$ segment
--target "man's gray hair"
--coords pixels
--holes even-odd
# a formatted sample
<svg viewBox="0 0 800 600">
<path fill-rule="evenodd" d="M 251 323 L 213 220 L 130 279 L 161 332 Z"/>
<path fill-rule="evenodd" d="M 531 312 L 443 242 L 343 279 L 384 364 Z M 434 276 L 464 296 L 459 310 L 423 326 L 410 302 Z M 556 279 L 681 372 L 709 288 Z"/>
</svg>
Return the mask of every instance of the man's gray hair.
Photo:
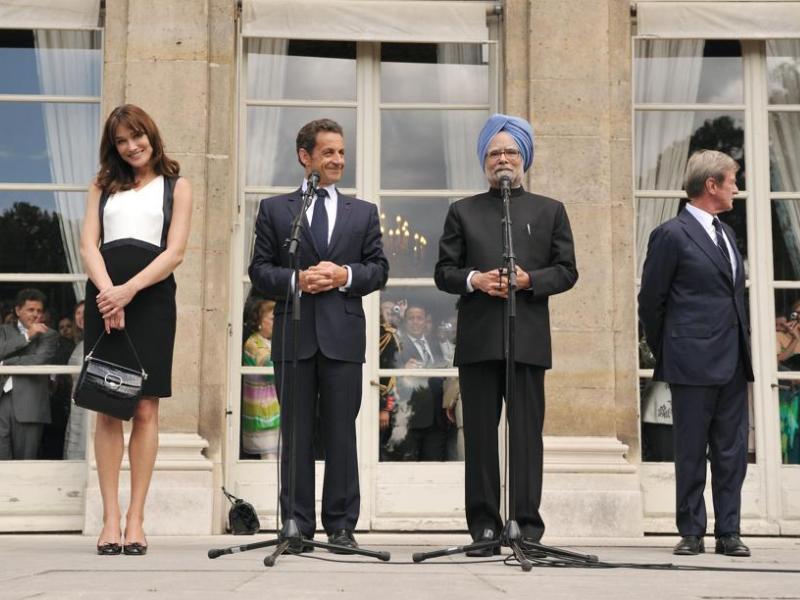
<svg viewBox="0 0 800 600">
<path fill-rule="evenodd" d="M 731 171 L 737 172 L 740 166 L 727 154 L 713 150 L 699 150 L 692 154 L 687 164 L 684 180 L 684 189 L 689 198 L 695 198 L 701 196 L 705 188 L 705 183 L 708 178 L 713 178 L 719 183 L 723 182 L 727 173 Z"/>
</svg>

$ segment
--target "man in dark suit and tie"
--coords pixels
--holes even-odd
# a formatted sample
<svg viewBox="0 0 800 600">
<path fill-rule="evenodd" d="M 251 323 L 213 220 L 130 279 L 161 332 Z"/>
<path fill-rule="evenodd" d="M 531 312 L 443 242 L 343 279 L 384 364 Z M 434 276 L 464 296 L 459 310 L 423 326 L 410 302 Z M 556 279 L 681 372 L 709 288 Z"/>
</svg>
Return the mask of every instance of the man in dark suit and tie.
<svg viewBox="0 0 800 600">
<path fill-rule="evenodd" d="M 741 490 L 747 466 L 748 413 L 747 383 L 753 380 L 745 297 L 745 271 L 732 228 L 720 222 L 718 214 L 732 210 L 734 196 L 738 191 L 736 183 L 737 162 L 719 151 L 703 150 L 691 155 L 686 169 L 685 190 L 690 202 L 677 217 L 658 226 L 650 236 L 639 296 L 639 315 L 650 347 L 656 359 L 654 379 L 671 384 L 676 486 L 676 524 L 682 540 L 674 547 L 674 555 L 695 555 L 703 552 L 707 518 L 703 494 L 706 481 L 706 455 L 709 448 L 715 521 L 716 552 L 732 556 L 750 556 L 750 551 L 740 538 Z"/>
<path fill-rule="evenodd" d="M 514 248 L 517 260 L 517 304 L 515 358 L 516 397 L 508 408 L 510 416 L 510 476 L 515 483 L 514 514 L 524 539 L 539 543 L 545 528 L 539 509 L 542 491 L 544 399 L 544 372 L 551 367 L 551 352 L 548 297 L 573 288 L 578 276 L 571 230 L 564 205 L 556 200 L 527 192 L 522 188 L 522 178 L 533 162 L 533 131 L 526 120 L 499 114 L 489 118 L 478 139 L 478 157 L 490 187 L 488 192 L 459 200 L 450 206 L 439 248 L 439 259 L 435 271 L 435 283 L 440 290 L 459 295 L 457 329 L 454 364 L 458 366 L 463 412 L 466 514 L 469 531 L 474 541 L 487 541 L 498 537 L 503 523 L 500 516 L 500 485 L 497 431 L 505 388 L 504 318 L 509 279 L 499 271 L 503 264 L 502 218 L 503 208 L 500 181 L 503 175 L 511 179 L 510 208 Z M 490 556 L 492 549 L 469 551 L 469 556 Z"/>
<path fill-rule="evenodd" d="M 0 375 L 0 460 L 20 459 L 32 460 L 37 458 L 41 442 L 44 425 L 51 422 L 51 411 L 49 395 L 49 375 L 20 375 L 6 376 Z M 0 364 L 7 366 L 20 366 L 43 365 L 52 362 L 56 354 L 58 334 L 42 322 L 46 297 L 37 289 L 23 289 L 17 295 L 15 306 L 17 322 L 0 326 Z"/>
<path fill-rule="evenodd" d="M 342 127 L 332 120 L 320 119 L 302 126 L 296 140 L 297 157 L 306 174 L 302 186 L 294 192 L 262 200 L 257 218 L 255 248 L 248 274 L 255 288 L 277 300 L 272 353 L 282 410 L 283 437 L 281 506 L 283 519 L 294 516 L 303 538 L 313 538 L 316 526 L 314 498 L 314 422 L 318 407 L 324 443 L 325 467 L 322 501 L 322 522 L 330 543 L 357 548 L 353 532 L 358 519 L 360 500 L 355 423 L 362 395 L 362 364 L 365 359 L 366 333 L 362 297 L 384 286 L 388 277 L 388 263 L 383 252 L 378 212 L 374 204 L 342 194 L 335 186 L 345 171 L 345 149 Z M 302 220 L 299 257 L 300 263 L 299 283 L 294 281 L 287 244 L 294 216 L 302 209 L 302 196 L 312 172 L 319 173 L 319 190 Z M 288 514 L 289 456 L 286 433 L 293 417 L 295 422 L 296 496 L 294 515 Z M 290 301 L 285 303 L 297 283 L 301 291 L 297 375 L 292 369 L 294 343 Z M 294 416 L 282 399 L 294 379 Z M 305 544 L 294 551 L 311 551 L 313 547 Z"/>
<path fill-rule="evenodd" d="M 416 377 L 400 377 L 398 384 L 400 410 L 407 409 L 407 433 L 404 445 L 403 459 L 414 461 L 444 461 L 447 457 L 448 432 L 451 428 L 443 406 L 443 379 L 439 377 L 420 378 Z M 398 368 L 442 368 L 446 365 L 438 342 L 426 336 L 428 312 L 424 307 L 411 304 L 405 311 L 403 327 L 400 337 L 400 351 L 397 358 Z"/>
</svg>

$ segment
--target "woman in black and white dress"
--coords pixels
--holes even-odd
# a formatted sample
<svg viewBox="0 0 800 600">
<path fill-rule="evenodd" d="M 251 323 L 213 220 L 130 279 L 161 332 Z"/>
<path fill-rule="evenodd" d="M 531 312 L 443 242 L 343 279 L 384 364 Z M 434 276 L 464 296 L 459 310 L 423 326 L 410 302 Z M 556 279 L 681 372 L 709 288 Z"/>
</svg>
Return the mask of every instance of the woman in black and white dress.
<svg viewBox="0 0 800 600">
<path fill-rule="evenodd" d="M 100 170 L 89 192 L 81 242 L 81 253 L 88 277 L 85 312 L 85 348 L 87 353 L 104 330 L 107 334 L 95 351 L 97 357 L 134 367 L 138 366 L 126 339 L 119 330 L 125 328 L 148 375 L 134 416 L 129 445 L 131 495 L 123 534 L 119 501 L 119 476 L 124 447 L 122 421 L 103 414 L 98 414 L 95 434 L 95 451 L 103 508 L 103 526 L 96 545 L 98 554 L 144 555 L 148 549 L 143 527 L 145 502 L 158 448 L 158 399 L 171 396 L 171 376 L 176 320 L 174 269 L 182 262 L 189 233 L 192 199 L 189 181 L 179 177 L 179 164 L 165 155 L 162 141 L 155 123 L 141 108 L 128 104 L 114 109 L 105 123 L 100 148 Z"/>
</svg>

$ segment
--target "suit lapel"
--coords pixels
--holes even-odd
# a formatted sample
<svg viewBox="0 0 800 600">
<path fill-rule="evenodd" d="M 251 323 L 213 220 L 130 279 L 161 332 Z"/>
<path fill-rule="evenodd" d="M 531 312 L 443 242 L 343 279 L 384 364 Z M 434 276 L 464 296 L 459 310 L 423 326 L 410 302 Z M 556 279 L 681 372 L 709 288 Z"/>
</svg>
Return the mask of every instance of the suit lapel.
<svg viewBox="0 0 800 600">
<path fill-rule="evenodd" d="M 310 225 L 305 213 L 302 218 L 301 231 L 301 248 L 305 247 L 312 250 L 319 261 L 320 254 L 317 248 L 310 230 Z M 288 201 L 286 205 L 292 220 L 293 221 L 299 210 L 302 210 L 302 192 L 299 187 L 297 190 L 288 196 Z"/>
<path fill-rule="evenodd" d="M 343 236 L 343 232 L 346 230 L 349 219 L 351 215 L 352 203 L 352 198 L 341 194 L 337 188 L 337 210 L 336 219 L 329 244 L 328 249 L 328 256 L 333 258 L 336 245 Z"/>
<path fill-rule="evenodd" d="M 726 265 L 725 260 L 719 249 L 706 232 L 696 218 L 684 209 L 679 215 L 679 219 L 688 235 L 703 251 L 720 271 L 726 275 L 731 284 L 733 284 L 731 273 L 730 265 Z"/>
</svg>

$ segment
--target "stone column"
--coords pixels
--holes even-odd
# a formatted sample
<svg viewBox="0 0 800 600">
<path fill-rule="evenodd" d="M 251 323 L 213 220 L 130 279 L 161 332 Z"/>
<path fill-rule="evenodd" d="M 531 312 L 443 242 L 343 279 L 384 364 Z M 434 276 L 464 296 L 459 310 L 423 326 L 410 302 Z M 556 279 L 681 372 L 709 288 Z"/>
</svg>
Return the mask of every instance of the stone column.
<svg viewBox="0 0 800 600">
<path fill-rule="evenodd" d="M 634 301 L 632 180 L 631 176 L 630 21 L 628 0 L 506 0 L 504 28 L 506 111 L 530 118 L 536 134 L 535 160 L 526 187 L 565 202 L 575 239 L 579 279 L 574 289 L 550 300 L 554 366 L 547 376 L 547 398 L 544 513 L 551 533 L 566 535 L 639 535 L 642 530 L 642 512 L 637 470 L 639 449 L 636 399 L 637 369 Z"/>
</svg>

